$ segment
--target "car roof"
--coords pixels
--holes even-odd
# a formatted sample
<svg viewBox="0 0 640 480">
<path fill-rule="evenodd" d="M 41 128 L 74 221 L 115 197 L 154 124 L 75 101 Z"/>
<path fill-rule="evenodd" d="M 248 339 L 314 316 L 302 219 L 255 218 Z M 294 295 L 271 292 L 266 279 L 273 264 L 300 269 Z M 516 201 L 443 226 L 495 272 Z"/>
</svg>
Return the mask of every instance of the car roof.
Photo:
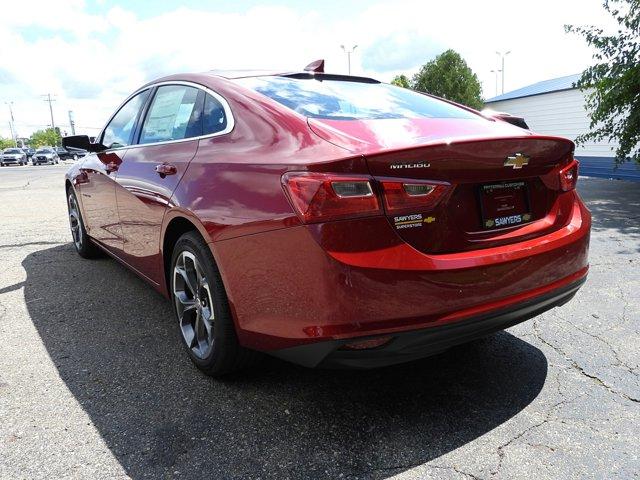
<svg viewBox="0 0 640 480">
<path fill-rule="evenodd" d="M 237 79 L 253 77 L 282 77 L 298 79 L 310 79 L 314 78 L 330 80 L 339 80 L 369 83 L 382 83 L 377 80 L 372 78 L 359 76 L 321 72 L 299 71 L 265 70 L 255 70 L 250 69 L 246 70 L 213 70 L 203 73 L 232 80 Z"/>
<path fill-rule="evenodd" d="M 227 70 L 216 69 L 205 72 L 205 73 L 229 79 L 233 79 L 250 77 L 267 76 L 279 76 L 289 74 L 295 72 L 286 71 L 282 70 L 252 69 L 245 69 Z"/>
</svg>

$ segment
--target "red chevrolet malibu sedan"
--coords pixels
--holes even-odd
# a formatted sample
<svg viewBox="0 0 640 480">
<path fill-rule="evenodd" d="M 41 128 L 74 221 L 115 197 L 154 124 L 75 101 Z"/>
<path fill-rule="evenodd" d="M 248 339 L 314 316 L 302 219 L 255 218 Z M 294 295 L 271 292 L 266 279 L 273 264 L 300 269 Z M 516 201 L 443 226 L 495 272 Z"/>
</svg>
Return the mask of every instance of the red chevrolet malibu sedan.
<svg viewBox="0 0 640 480">
<path fill-rule="evenodd" d="M 309 71 L 282 73 L 206 73 L 168 76 L 141 87 L 120 106 L 93 143 L 83 136 L 66 137 L 64 145 L 91 151 L 65 176 L 69 215 L 75 249 L 86 258 L 106 251 L 170 299 L 186 350 L 194 363 L 208 375 L 221 375 L 245 365 L 259 351 L 307 366 L 376 367 L 417 359 L 518 323 L 570 300 L 587 277 L 590 215 L 575 190 L 578 168 L 571 140 L 540 135 L 441 99 L 360 77 L 323 73 L 317 65 Z"/>
</svg>

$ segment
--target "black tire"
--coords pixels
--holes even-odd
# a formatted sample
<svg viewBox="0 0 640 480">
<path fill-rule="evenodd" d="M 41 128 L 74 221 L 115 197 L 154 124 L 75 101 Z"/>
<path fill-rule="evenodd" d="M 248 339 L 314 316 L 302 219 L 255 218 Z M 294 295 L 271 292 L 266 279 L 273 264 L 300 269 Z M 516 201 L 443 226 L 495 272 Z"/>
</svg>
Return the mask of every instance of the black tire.
<svg viewBox="0 0 640 480">
<path fill-rule="evenodd" d="M 254 363 L 260 354 L 240 346 L 238 340 L 226 293 L 219 270 L 208 246 L 197 232 L 193 231 L 182 235 L 175 244 L 171 261 L 170 280 L 170 296 L 175 318 L 178 324 L 182 343 L 190 358 L 197 368 L 207 375 L 216 377 L 231 373 L 247 367 Z M 195 320 L 191 323 L 187 318 L 183 322 L 177 308 L 179 304 L 185 305 L 178 298 L 176 294 L 176 275 L 179 283 L 181 278 L 176 272 L 176 266 L 180 259 L 184 259 L 183 252 L 190 254 L 196 259 L 209 287 L 207 291 L 210 294 L 213 314 L 212 321 L 212 339 L 209 353 L 201 356 L 197 355 L 198 344 L 197 340 L 190 345 L 185 336 L 184 325 L 195 322 L 196 315 L 201 315 L 202 309 L 198 312 L 195 308 L 189 311 Z M 194 301 L 197 300 L 203 308 L 207 294 L 202 294 L 202 298 L 196 295 Z M 183 286 L 184 292 L 188 290 Z"/>
<path fill-rule="evenodd" d="M 68 188 L 67 193 L 67 200 L 71 233 L 72 235 L 73 243 L 78 254 L 82 257 L 87 259 L 96 258 L 103 256 L 103 253 L 87 234 L 82 217 L 76 195 L 72 188 Z M 77 222 L 76 224 L 79 235 L 79 242 L 74 231 L 74 222 L 72 218 L 74 215 Z M 72 210 L 75 204 L 75 212 Z"/>
</svg>

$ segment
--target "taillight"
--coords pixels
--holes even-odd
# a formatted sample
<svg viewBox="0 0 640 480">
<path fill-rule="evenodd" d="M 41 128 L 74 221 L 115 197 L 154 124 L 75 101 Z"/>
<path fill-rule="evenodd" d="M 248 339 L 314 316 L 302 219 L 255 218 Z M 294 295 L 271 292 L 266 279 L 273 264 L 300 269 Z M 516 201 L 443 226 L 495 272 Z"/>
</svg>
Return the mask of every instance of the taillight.
<svg viewBox="0 0 640 480">
<path fill-rule="evenodd" d="M 566 191 L 573 190 L 576 186 L 578 178 L 579 162 L 574 159 L 568 165 L 562 168 L 559 172 L 559 176 L 560 186 L 561 190 Z"/>
<path fill-rule="evenodd" d="M 374 192 L 368 176 L 348 175 L 307 172 L 288 172 L 283 175 L 282 180 L 283 185 L 297 214 L 304 223 L 310 223 L 340 219 L 368 216 L 380 214 L 381 210 L 378 198 Z"/>
<path fill-rule="evenodd" d="M 395 181 L 386 179 L 381 181 L 383 193 L 385 208 L 389 214 L 396 213 L 403 211 L 410 211 L 431 209 L 437 205 L 450 190 L 451 186 L 445 183 L 410 181 Z"/>
</svg>

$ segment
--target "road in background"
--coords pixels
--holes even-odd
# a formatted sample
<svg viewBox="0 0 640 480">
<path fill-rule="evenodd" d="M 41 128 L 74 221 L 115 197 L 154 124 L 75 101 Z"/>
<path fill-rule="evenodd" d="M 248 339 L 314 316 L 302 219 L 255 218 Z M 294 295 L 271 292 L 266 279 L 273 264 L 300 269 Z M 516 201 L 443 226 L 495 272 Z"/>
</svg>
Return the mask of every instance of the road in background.
<svg viewBox="0 0 640 480">
<path fill-rule="evenodd" d="M 225 380 L 213 380 L 198 373 L 182 350 L 168 302 L 130 272 L 111 259 L 84 260 L 76 255 L 70 241 L 63 184 L 64 166 L 45 167 L 5 167 L 0 174 L 0 478 L 391 478 L 637 478 L 640 467 L 637 429 L 640 424 L 640 382 L 638 376 L 640 334 L 640 193 L 635 184 L 616 181 L 581 179 L 579 188 L 594 215 L 590 279 L 572 302 L 504 332 L 416 363 L 370 371 L 334 371 L 308 370 L 270 359 L 250 371 Z"/>
</svg>

